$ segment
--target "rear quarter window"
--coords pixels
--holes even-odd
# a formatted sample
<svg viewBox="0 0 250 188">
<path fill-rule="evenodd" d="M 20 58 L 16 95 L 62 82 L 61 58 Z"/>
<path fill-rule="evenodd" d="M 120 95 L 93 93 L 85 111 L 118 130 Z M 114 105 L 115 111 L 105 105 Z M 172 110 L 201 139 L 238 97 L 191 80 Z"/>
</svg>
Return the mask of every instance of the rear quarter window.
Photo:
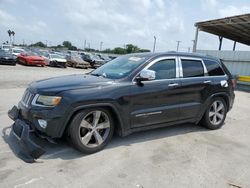
<svg viewBox="0 0 250 188">
<path fill-rule="evenodd" d="M 217 62 L 213 60 L 204 60 L 204 63 L 207 69 L 209 77 L 210 76 L 216 76 L 225 75 L 224 71 L 223 71 L 218 62 Z"/>
</svg>

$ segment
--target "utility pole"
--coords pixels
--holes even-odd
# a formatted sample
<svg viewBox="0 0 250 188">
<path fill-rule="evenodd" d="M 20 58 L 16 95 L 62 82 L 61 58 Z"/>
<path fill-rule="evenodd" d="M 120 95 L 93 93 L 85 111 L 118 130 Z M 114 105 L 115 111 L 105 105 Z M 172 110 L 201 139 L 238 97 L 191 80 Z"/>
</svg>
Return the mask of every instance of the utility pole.
<svg viewBox="0 0 250 188">
<path fill-rule="evenodd" d="M 100 51 L 102 51 L 102 47 L 103 43 L 101 40 L 100 45 Z"/>
<path fill-rule="evenodd" d="M 84 51 L 86 47 L 86 39 L 84 42 Z"/>
<path fill-rule="evenodd" d="M 155 52 L 156 42 L 156 36 L 154 36 L 154 41 L 153 50 L 153 54 Z"/>
<path fill-rule="evenodd" d="M 176 41 L 177 43 L 177 50 L 176 50 L 178 53 L 179 49 L 179 44 L 182 42 L 180 41 Z"/>
</svg>

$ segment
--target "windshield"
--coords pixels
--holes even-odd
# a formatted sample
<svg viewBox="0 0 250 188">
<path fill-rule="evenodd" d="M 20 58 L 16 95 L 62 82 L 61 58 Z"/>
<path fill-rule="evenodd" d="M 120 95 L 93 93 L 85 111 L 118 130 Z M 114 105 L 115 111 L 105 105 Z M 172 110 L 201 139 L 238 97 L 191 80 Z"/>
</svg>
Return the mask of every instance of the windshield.
<svg viewBox="0 0 250 188">
<path fill-rule="evenodd" d="M 23 51 L 24 50 L 14 49 L 13 48 L 13 52 L 16 53 L 22 53 Z"/>
<path fill-rule="evenodd" d="M 5 49 L 10 49 L 12 47 L 9 45 L 3 45 L 2 48 Z"/>
<path fill-rule="evenodd" d="M 57 58 L 62 59 L 63 57 L 59 55 L 55 54 L 51 54 L 51 56 L 50 54 L 51 58 Z"/>
<path fill-rule="evenodd" d="M 92 72 L 91 75 L 101 76 L 112 79 L 119 79 L 123 78 L 127 76 L 134 70 L 143 63 L 145 62 L 145 58 L 144 57 L 128 56 L 121 56 L 109 62 Z"/>
<path fill-rule="evenodd" d="M 78 61 L 82 61 L 82 58 L 78 56 L 72 56 L 72 59 Z"/>
<path fill-rule="evenodd" d="M 33 56 L 37 56 L 38 55 L 34 52 L 22 52 L 21 55 Z"/>
</svg>

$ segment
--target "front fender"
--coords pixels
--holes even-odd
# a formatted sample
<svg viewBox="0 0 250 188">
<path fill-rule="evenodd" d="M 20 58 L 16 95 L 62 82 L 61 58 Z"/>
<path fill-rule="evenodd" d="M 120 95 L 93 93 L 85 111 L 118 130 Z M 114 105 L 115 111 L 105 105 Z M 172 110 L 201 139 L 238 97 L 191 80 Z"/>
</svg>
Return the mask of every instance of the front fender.
<svg viewBox="0 0 250 188">
<path fill-rule="evenodd" d="M 121 116 L 118 109 L 117 108 L 114 104 L 110 103 L 94 103 L 96 104 L 91 104 L 81 105 L 73 108 L 73 110 L 70 110 L 70 112 L 67 118 L 66 119 L 65 123 L 63 125 L 63 129 L 62 127 L 60 134 L 59 132 L 60 138 L 63 135 L 68 126 L 69 126 L 72 119 L 75 115 L 76 113 L 80 111 L 88 108 L 101 107 L 106 107 L 111 108 L 118 121 L 118 127 L 116 127 L 120 136 L 122 136 L 124 132 L 124 125 L 123 127 L 124 121 Z"/>
</svg>

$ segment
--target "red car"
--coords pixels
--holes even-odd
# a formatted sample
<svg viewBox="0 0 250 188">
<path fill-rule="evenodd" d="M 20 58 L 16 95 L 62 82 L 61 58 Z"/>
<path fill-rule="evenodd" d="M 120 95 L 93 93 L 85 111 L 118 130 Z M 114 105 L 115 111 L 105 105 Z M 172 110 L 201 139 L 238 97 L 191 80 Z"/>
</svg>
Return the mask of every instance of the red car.
<svg viewBox="0 0 250 188">
<path fill-rule="evenodd" d="M 44 58 L 32 52 L 24 52 L 26 53 L 22 53 L 19 55 L 17 57 L 18 62 L 25 65 L 33 65 L 38 66 L 36 65 L 45 66 L 46 64 L 48 63 L 46 63 Z"/>
</svg>

